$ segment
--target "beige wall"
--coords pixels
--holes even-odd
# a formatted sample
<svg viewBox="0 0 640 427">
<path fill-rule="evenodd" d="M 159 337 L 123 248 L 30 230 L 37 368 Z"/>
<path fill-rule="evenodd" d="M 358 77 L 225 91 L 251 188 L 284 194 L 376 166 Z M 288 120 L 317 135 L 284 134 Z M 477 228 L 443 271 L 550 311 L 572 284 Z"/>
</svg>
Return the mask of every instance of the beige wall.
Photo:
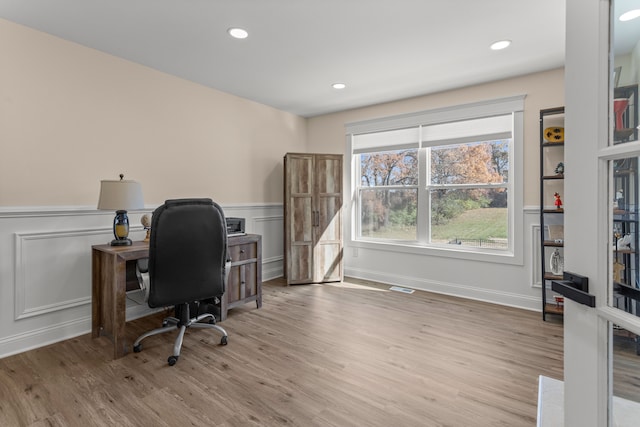
<svg viewBox="0 0 640 427">
<path fill-rule="evenodd" d="M 142 183 L 147 205 L 154 205 L 173 197 L 208 196 L 224 204 L 282 202 L 282 156 L 287 152 L 345 152 L 344 123 L 521 94 L 525 94 L 525 205 L 538 204 L 538 109 L 564 105 L 563 70 L 559 69 L 447 92 L 306 119 L 184 80 L 0 19 L 0 192 L 0 206 L 95 206 L 101 179 L 116 179 L 119 172 Z"/>
<path fill-rule="evenodd" d="M 525 136 L 524 159 L 524 204 L 532 206 L 539 205 L 539 110 L 564 105 L 564 69 L 557 69 L 471 87 L 389 103 L 311 118 L 308 122 L 308 149 L 312 152 L 345 153 L 345 132 L 344 125 L 351 122 L 426 110 L 516 95 L 525 94 L 524 132 Z"/>
<path fill-rule="evenodd" d="M 211 197 L 224 204 L 282 202 L 282 156 L 289 151 L 306 151 L 306 122 L 303 118 L 196 84 L 0 19 L 0 191 L 0 206 L 96 206 L 100 179 L 117 179 L 119 172 L 142 183 L 146 205 L 156 205 L 168 198 L 195 196 Z"/>
</svg>

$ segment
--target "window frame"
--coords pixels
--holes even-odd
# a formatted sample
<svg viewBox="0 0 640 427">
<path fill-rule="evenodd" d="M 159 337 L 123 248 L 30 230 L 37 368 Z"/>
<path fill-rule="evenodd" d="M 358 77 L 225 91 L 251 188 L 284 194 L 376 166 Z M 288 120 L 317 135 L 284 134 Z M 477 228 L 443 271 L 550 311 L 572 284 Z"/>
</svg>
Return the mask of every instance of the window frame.
<svg viewBox="0 0 640 427">
<path fill-rule="evenodd" d="M 348 219 L 345 223 L 345 235 L 347 245 L 357 248 L 362 248 L 493 262 L 523 265 L 524 234 L 523 229 L 523 135 L 524 95 L 517 96 L 412 113 L 346 124 L 347 158 L 352 160 L 346 163 L 348 178 L 344 183 L 349 187 L 346 194 L 351 194 L 350 203 L 346 207 Z M 435 142 L 419 140 L 418 157 L 419 170 L 418 199 L 417 240 L 413 241 L 359 237 L 360 218 L 359 211 L 360 171 L 359 154 L 366 152 L 362 149 L 354 150 L 354 136 L 364 134 L 443 124 L 506 115 L 511 115 L 512 123 L 512 132 L 509 150 L 509 177 L 507 183 L 487 186 L 492 188 L 499 187 L 506 187 L 508 192 L 508 249 L 477 248 L 459 245 L 444 245 L 440 243 L 429 243 L 429 225 L 430 207 L 428 197 L 431 188 L 427 152 L 431 146 L 441 146 L 471 142 L 465 139 Z M 416 188 L 413 186 L 392 186 L 404 189 Z M 391 189 L 386 186 L 364 188 Z M 481 142 L 487 140 L 481 135 L 477 135 Z M 470 188 L 479 188 L 479 184 L 471 184 Z M 458 185 L 458 187 L 470 187 L 467 185 Z M 489 138 L 488 141 L 499 139 Z M 396 149 L 407 148 L 401 146 Z"/>
</svg>

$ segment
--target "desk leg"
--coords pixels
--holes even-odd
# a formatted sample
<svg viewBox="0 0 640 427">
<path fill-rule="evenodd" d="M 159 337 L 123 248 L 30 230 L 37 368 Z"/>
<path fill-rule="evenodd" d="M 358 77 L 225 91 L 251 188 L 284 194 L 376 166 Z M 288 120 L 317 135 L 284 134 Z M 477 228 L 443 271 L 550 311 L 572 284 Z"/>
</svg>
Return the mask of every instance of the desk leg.
<svg viewBox="0 0 640 427">
<path fill-rule="evenodd" d="M 115 263 L 115 275 L 116 285 L 113 289 L 114 293 L 112 297 L 114 302 L 113 306 L 114 310 L 113 315 L 113 327 L 114 358 L 118 358 L 123 356 L 128 352 L 127 347 L 127 343 L 125 337 L 126 313 L 126 261 L 119 257 Z"/>
<path fill-rule="evenodd" d="M 102 268 L 102 253 L 94 249 L 92 252 L 92 330 L 91 334 L 92 338 L 96 338 L 100 336 L 100 330 L 103 323 L 103 320 L 101 315 L 103 299 L 102 290 L 103 286 L 101 286 L 103 273 Z"/>
<path fill-rule="evenodd" d="M 228 308 L 228 288 L 225 293 L 220 298 L 220 321 L 222 321 L 226 320 L 227 316 Z"/>
<path fill-rule="evenodd" d="M 106 336 L 113 342 L 114 358 L 123 357 L 127 352 L 127 343 L 125 337 L 126 309 L 126 261 L 117 255 L 94 251 L 92 257 L 92 337 Z"/>
<path fill-rule="evenodd" d="M 256 295 L 257 293 L 256 304 L 258 309 L 262 307 L 262 258 L 260 253 L 260 255 L 257 260 L 256 267 L 257 268 L 256 273 Z M 262 247 L 259 245 L 260 248 Z"/>
</svg>

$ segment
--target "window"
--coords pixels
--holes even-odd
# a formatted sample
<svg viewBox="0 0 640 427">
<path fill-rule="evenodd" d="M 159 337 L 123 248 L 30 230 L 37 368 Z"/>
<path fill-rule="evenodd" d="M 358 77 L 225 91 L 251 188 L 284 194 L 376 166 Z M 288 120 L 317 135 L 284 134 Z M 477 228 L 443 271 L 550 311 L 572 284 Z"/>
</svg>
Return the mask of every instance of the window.
<svg viewBox="0 0 640 427">
<path fill-rule="evenodd" d="M 407 240 L 417 240 L 418 164 L 418 149 L 413 149 L 377 152 L 359 154 L 360 175 L 360 183 L 358 195 L 360 218 L 360 236 L 364 237 Z"/>
<path fill-rule="evenodd" d="M 522 198 L 513 191 L 515 184 L 521 181 L 521 174 L 516 165 L 521 163 L 523 96 L 503 100 L 432 111 L 348 125 L 352 159 L 353 210 L 352 214 L 351 235 L 353 241 L 361 242 L 405 245 L 458 251 L 513 254 L 514 244 L 514 231 L 522 222 L 515 219 L 514 209 L 522 209 Z"/>
<path fill-rule="evenodd" d="M 512 139 L 495 140 L 434 147 L 427 151 L 430 167 L 430 181 L 427 185 L 430 203 L 430 243 L 463 245 L 481 248 L 508 249 L 508 201 L 509 149 Z"/>
</svg>

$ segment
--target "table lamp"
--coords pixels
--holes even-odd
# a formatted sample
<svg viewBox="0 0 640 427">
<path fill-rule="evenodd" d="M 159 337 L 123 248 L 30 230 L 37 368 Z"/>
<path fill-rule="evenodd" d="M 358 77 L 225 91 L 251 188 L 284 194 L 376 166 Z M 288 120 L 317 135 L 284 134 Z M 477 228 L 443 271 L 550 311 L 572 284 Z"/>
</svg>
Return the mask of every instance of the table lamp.
<svg viewBox="0 0 640 427">
<path fill-rule="evenodd" d="M 99 199 L 97 208 L 101 210 L 114 210 L 116 213 L 113 224 L 113 231 L 115 239 L 111 241 L 111 246 L 129 246 L 133 242 L 128 238 L 129 230 L 129 222 L 127 214 L 127 210 L 140 209 L 144 208 L 143 196 L 141 186 L 138 182 L 129 180 L 124 180 L 124 175 L 120 174 L 120 180 L 102 180 Z"/>
</svg>

